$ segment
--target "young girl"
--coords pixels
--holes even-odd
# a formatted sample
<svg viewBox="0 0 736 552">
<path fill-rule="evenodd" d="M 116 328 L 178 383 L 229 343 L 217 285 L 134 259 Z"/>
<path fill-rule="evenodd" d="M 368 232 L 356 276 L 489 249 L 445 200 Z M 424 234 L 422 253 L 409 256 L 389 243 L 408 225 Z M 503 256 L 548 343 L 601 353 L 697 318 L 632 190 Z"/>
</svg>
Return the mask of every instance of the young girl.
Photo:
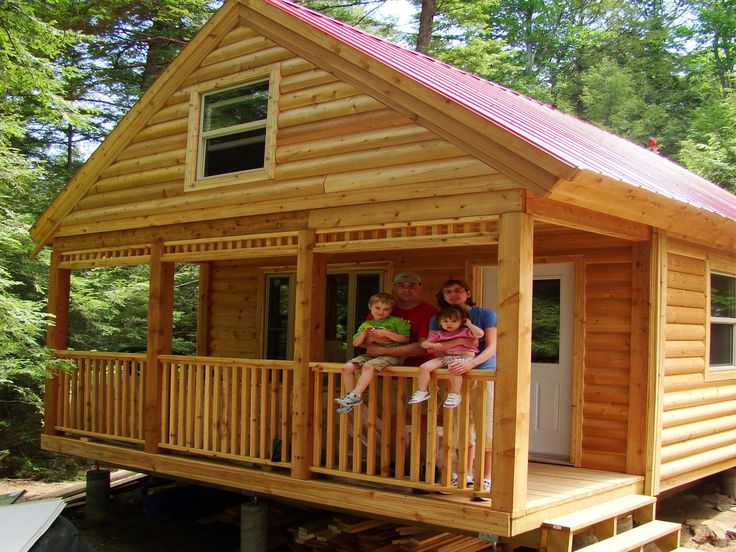
<svg viewBox="0 0 736 552">
<path fill-rule="evenodd" d="M 453 306 L 448 306 L 441 309 L 435 317 L 441 329 L 420 344 L 423 348 L 431 352 L 443 352 L 443 356 L 432 359 L 421 365 L 418 380 L 418 388 L 409 400 L 408 404 L 416 404 L 427 400 L 431 396 L 427 390 L 431 372 L 438 368 L 448 367 L 455 361 L 473 359 L 479 351 L 478 347 L 479 339 L 484 336 L 484 330 L 474 325 L 464 312 L 460 308 Z M 451 391 L 442 405 L 447 408 L 453 408 L 458 406 L 461 400 L 462 375 L 456 374 L 450 374 L 449 378 Z M 441 343 L 461 338 L 461 341 L 443 350 Z"/>
</svg>

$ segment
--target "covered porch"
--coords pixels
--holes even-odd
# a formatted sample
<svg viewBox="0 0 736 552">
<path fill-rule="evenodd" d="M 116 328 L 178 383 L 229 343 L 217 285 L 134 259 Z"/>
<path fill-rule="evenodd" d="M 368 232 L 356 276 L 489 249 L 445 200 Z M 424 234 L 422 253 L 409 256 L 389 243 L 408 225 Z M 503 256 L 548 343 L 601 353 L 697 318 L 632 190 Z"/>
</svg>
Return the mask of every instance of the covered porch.
<svg viewBox="0 0 736 552">
<path fill-rule="evenodd" d="M 43 447 L 135 469 L 342 508 L 377 516 L 478 533 L 512 536 L 537 529 L 543 520 L 627 494 L 644 492 L 643 457 L 631 458 L 632 474 L 529 463 L 529 439 L 533 245 L 535 217 L 521 209 L 539 210 L 543 204 L 526 201 L 525 192 L 511 191 L 470 195 L 458 209 L 468 216 L 437 220 L 430 217 L 441 206 L 436 200 L 418 200 L 411 208 L 415 223 L 378 223 L 361 210 L 358 227 L 339 227 L 346 210 L 325 210 L 309 225 L 320 228 L 220 238 L 154 241 L 140 246 L 125 246 L 54 252 L 51 274 L 50 309 L 57 323 L 49 330 L 49 345 L 76 368 L 49 381 Z M 331 399 L 340 392 L 340 364 L 324 362 L 325 277 L 329 257 L 346 252 L 423 251 L 450 246 L 461 252 L 491 247 L 497 264 L 498 372 L 470 375 L 465 385 L 469 397 L 456 412 L 440 408 L 435 395 L 426 405 L 407 406 L 406 399 L 412 392 L 418 370 L 404 367 L 383 371 L 372 385 L 367 403 L 348 416 L 337 416 Z M 209 356 L 186 357 L 170 354 L 174 263 L 246 258 L 295 260 L 296 273 L 293 359 L 287 361 Z M 127 264 L 149 263 L 151 273 L 147 353 L 133 354 L 66 351 L 70 271 L 83 267 Z M 471 413 L 478 428 L 493 417 L 492 489 L 490 494 L 479 489 L 483 467 L 483 431 L 479 432 L 473 473 L 465 473 L 467 449 L 456 445 L 468 441 Z M 625 225 L 613 217 L 596 217 L 575 226 L 642 242 L 649 234 L 638 225 Z M 478 385 L 491 378 L 495 384 L 495 412 L 483 412 L 485 385 Z M 461 482 L 469 475 L 475 480 L 474 488 L 453 487 L 449 479 L 453 462 Z M 541 220 L 563 221 L 565 215 L 548 207 Z M 446 375 L 440 370 L 433 383 L 443 392 Z M 499 212 L 487 214 L 490 205 Z"/>
</svg>

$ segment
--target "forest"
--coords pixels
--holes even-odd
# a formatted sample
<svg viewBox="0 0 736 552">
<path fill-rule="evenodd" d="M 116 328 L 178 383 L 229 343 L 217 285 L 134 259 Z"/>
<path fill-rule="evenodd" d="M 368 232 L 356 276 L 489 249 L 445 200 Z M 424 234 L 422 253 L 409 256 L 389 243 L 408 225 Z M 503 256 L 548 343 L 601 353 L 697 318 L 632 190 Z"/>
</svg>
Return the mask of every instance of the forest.
<svg viewBox="0 0 736 552">
<path fill-rule="evenodd" d="M 736 1 L 730 0 L 382 0 L 302 0 L 302 4 L 506 86 L 647 147 L 655 140 L 658 153 L 736 193 Z M 40 452 L 38 441 L 43 419 L 43 389 L 45 376 L 61 366 L 45 347 L 46 297 L 49 256 L 46 250 L 33 258 L 29 228 L 79 167 L 222 2 L 205 0 L 1 0 L 0 5 L 0 351 L 0 476 L 54 478 L 77 468 L 71 460 Z M 148 286 L 147 266 L 127 269 L 75 271 L 70 316 L 71 348 L 82 341 L 87 349 L 145 351 Z M 196 340 L 197 273 L 183 267 L 176 275 L 175 348 L 180 355 L 194 352 Z M 398 26 L 391 9 L 409 5 L 412 27 Z"/>
</svg>

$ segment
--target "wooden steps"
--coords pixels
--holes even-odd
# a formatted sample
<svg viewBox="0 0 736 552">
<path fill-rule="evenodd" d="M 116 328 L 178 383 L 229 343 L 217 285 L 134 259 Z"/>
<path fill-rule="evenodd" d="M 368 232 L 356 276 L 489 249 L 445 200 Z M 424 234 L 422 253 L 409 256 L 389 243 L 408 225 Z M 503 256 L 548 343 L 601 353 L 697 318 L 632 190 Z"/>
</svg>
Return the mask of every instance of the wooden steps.
<svg viewBox="0 0 736 552">
<path fill-rule="evenodd" d="M 656 543 L 663 552 L 669 552 L 679 548 L 679 524 L 655 520 L 655 510 L 656 498 L 642 495 L 629 495 L 577 512 L 545 521 L 542 526 L 543 538 L 547 552 L 572 552 L 575 535 L 591 537 L 595 542 L 586 546 L 576 543 L 576 552 L 618 552 L 641 551 L 648 543 Z"/>
<path fill-rule="evenodd" d="M 680 524 L 658 520 L 654 520 L 596 543 L 577 550 L 577 552 L 618 552 L 641 551 L 646 544 L 655 543 L 664 551 L 671 551 L 679 547 L 679 538 Z"/>
</svg>

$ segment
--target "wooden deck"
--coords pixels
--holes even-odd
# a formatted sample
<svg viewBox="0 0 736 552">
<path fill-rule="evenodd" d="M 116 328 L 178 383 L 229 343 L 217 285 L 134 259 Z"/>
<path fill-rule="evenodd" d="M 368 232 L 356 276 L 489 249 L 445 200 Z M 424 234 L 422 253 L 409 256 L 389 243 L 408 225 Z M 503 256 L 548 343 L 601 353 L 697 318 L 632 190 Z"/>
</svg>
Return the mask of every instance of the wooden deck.
<svg viewBox="0 0 736 552">
<path fill-rule="evenodd" d="M 94 459 L 102 463 L 178 479 L 186 480 L 316 505 L 323 508 L 449 530 L 475 535 L 486 534 L 508 537 L 538 529 L 542 521 L 629 494 L 641 493 L 644 478 L 624 474 L 533 463 L 529 465 L 529 480 L 526 510 L 515 518 L 493 509 L 492 500 L 478 500 L 471 491 L 452 494 L 418 493 L 402 487 L 389 487 L 335 478 L 295 479 L 287 473 L 257 466 L 247 467 L 229 462 L 172 454 L 150 454 L 137 448 L 65 437 L 43 435 L 42 446 L 48 450 Z"/>
</svg>

